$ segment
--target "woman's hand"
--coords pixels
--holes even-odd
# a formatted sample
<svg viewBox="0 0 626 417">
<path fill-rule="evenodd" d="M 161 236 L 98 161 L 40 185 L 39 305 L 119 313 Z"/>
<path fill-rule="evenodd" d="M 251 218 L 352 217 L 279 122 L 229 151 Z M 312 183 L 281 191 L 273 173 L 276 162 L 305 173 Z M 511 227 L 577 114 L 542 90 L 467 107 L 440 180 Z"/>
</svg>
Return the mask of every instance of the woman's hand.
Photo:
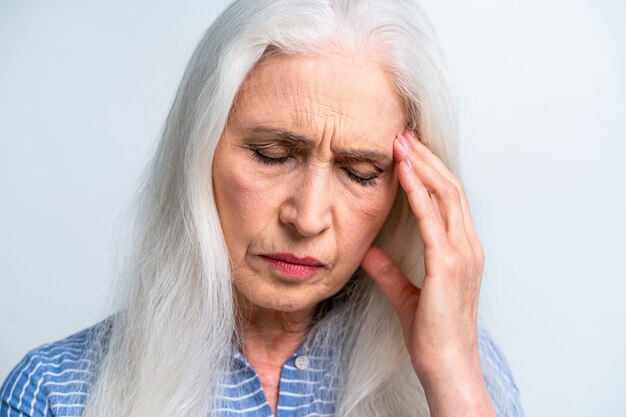
<svg viewBox="0 0 626 417">
<path fill-rule="evenodd" d="M 408 350 L 415 370 L 425 390 L 432 416 L 453 415 L 495 415 L 483 380 L 478 351 L 477 320 L 478 299 L 484 261 L 483 249 L 474 229 L 466 197 L 461 183 L 433 153 L 411 132 L 398 135 L 394 143 L 394 157 L 398 163 L 399 182 L 406 192 L 412 210 L 416 218 L 424 244 L 425 276 L 421 290 L 408 279 L 393 260 L 381 248 L 371 247 L 362 262 L 362 266 L 389 299 L 400 320 Z"/>
</svg>

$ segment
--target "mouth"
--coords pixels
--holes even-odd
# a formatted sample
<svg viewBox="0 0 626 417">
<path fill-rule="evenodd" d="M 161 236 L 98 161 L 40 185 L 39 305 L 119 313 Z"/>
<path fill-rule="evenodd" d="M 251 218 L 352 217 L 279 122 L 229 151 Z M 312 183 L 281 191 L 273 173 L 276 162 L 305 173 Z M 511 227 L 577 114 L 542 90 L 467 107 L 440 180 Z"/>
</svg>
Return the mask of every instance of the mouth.
<svg viewBox="0 0 626 417">
<path fill-rule="evenodd" d="M 325 266 L 322 262 L 315 258 L 309 257 L 300 258 L 292 254 L 282 253 L 275 253 L 273 254 L 260 255 L 261 258 L 267 263 L 288 278 L 294 280 L 301 280 L 311 276 L 320 270 L 325 268 Z"/>
</svg>

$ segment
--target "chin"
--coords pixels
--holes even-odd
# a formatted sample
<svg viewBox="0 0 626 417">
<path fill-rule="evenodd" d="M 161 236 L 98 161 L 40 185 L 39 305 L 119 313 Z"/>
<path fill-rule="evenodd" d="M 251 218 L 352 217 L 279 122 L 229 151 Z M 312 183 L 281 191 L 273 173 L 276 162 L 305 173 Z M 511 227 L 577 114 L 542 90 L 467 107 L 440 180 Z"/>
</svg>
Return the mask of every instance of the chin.
<svg viewBox="0 0 626 417">
<path fill-rule="evenodd" d="M 321 302 L 324 298 L 299 297 L 295 294 L 289 295 L 281 293 L 282 294 L 273 294 L 268 297 L 263 297 L 253 296 L 247 299 L 254 305 L 264 309 L 287 313 L 295 313 L 308 311 L 315 308 L 319 302 Z"/>
<path fill-rule="evenodd" d="M 254 271 L 250 273 L 242 274 L 235 278 L 235 286 L 238 296 L 238 302 L 242 308 L 254 311 L 262 310 L 289 313 L 311 313 L 319 303 L 331 297 L 342 289 L 348 280 L 340 286 L 336 274 L 325 274 L 309 282 L 295 282 L 275 274 L 271 271 Z"/>
<path fill-rule="evenodd" d="M 315 308 L 318 304 L 331 295 L 319 294 L 315 294 L 308 289 L 285 288 L 281 286 L 270 285 L 238 286 L 236 284 L 240 307 L 252 310 L 264 310 L 277 312 L 290 313 L 309 312 Z"/>
</svg>

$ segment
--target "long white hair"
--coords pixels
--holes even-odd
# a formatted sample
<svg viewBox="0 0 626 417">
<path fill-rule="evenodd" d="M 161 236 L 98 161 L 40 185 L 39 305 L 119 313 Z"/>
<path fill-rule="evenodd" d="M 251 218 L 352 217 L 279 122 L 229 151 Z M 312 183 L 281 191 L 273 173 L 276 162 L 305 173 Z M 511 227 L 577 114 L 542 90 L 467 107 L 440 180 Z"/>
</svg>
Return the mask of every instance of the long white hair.
<svg viewBox="0 0 626 417">
<path fill-rule="evenodd" d="M 456 119 L 444 64 L 428 21 L 412 0 L 235 0 L 208 29 L 191 57 L 165 123 L 158 148 L 149 168 L 140 198 L 131 262 L 116 296 L 120 303 L 118 311 L 92 341 L 94 382 L 83 416 L 205 417 L 215 406 L 219 387 L 229 363 L 231 345 L 236 335 L 236 308 L 233 295 L 229 257 L 220 226 L 211 181 L 213 155 L 239 89 L 250 71 L 268 53 L 323 55 L 331 49 L 355 54 L 376 48 L 381 65 L 388 71 L 400 95 L 404 98 L 410 127 L 416 129 L 422 141 L 453 170 L 457 171 Z M 326 302 L 325 331 L 316 335 L 336 347 L 333 370 L 341 381 L 336 410 L 337 416 L 425 416 L 429 413 L 422 388 L 411 365 L 397 318 L 379 289 L 358 269 L 344 290 Z M 377 244 L 387 250 L 414 282 L 420 285 L 424 275 L 423 245 L 404 193 L 400 190 L 388 219 L 377 237 Z"/>
</svg>

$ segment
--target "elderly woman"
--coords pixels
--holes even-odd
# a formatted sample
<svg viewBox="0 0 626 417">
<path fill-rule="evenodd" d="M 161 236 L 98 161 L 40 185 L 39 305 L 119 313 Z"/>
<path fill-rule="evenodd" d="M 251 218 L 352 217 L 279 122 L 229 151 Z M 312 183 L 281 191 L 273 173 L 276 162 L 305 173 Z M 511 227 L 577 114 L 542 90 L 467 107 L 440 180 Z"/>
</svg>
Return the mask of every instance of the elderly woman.
<svg viewBox="0 0 626 417">
<path fill-rule="evenodd" d="M 234 2 L 209 29 L 192 56 L 170 112 L 141 197 L 135 245 L 117 313 L 98 324 L 61 340 L 32 350 L 9 375 L 2 388 L 1 416 L 356 416 L 522 416 L 518 393 L 503 356 L 485 332 L 477 327 L 477 309 L 484 254 L 475 231 L 463 188 L 455 173 L 455 118 L 442 60 L 424 15 L 410 0 L 243 0 Z"/>
</svg>

